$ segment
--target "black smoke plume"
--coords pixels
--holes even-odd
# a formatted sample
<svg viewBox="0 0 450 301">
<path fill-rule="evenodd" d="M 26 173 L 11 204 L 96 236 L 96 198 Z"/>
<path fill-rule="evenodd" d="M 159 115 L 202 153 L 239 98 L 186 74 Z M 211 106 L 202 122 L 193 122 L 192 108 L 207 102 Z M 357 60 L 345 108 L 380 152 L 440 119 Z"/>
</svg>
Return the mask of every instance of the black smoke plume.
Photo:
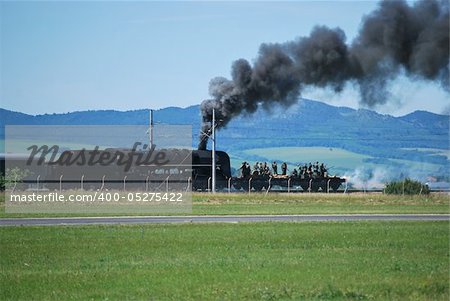
<svg viewBox="0 0 450 301">
<path fill-rule="evenodd" d="M 243 58 L 232 63 L 231 80 L 221 77 L 210 80 L 209 92 L 213 98 L 202 102 L 201 107 L 203 125 L 202 130 L 204 134 L 210 131 L 212 110 L 214 107 L 219 122 L 217 127 L 224 127 L 234 117 L 243 113 L 254 113 L 260 104 L 264 108 L 269 108 L 274 104 L 288 106 L 296 102 L 304 86 L 331 87 L 339 93 L 347 82 L 353 83 L 359 87 L 360 95 L 360 102 L 363 106 L 372 107 L 383 104 L 387 101 L 388 95 L 386 85 L 402 72 L 412 79 L 439 81 L 445 90 L 449 91 L 449 2 L 445 0 L 423 0 L 416 2 L 411 6 L 402 1 L 382 1 L 376 10 L 363 18 L 358 36 L 350 44 L 346 43 L 345 33 L 339 28 L 329 28 L 325 26 L 315 26 L 308 37 L 303 37 L 281 44 L 261 44 L 257 58 L 253 65 Z M 202 134 L 198 149 L 206 149 L 208 137 Z"/>
</svg>

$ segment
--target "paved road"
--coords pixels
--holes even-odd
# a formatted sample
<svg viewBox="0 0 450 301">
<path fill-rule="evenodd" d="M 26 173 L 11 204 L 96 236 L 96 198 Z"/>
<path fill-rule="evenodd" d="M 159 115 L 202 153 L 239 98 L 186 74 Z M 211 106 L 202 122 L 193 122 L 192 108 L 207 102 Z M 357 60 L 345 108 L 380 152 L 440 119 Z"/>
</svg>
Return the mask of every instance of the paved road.
<svg viewBox="0 0 450 301">
<path fill-rule="evenodd" d="M 40 225 L 44 226 L 57 225 L 80 225 L 103 224 L 137 224 L 172 223 L 217 223 L 260 222 L 297 222 L 320 221 L 443 221 L 450 221 L 450 214 L 352 214 L 350 215 L 247 215 L 209 216 L 152 216 L 130 217 L 74 217 L 40 218 L 0 218 L 0 226 L 36 226 Z"/>
</svg>

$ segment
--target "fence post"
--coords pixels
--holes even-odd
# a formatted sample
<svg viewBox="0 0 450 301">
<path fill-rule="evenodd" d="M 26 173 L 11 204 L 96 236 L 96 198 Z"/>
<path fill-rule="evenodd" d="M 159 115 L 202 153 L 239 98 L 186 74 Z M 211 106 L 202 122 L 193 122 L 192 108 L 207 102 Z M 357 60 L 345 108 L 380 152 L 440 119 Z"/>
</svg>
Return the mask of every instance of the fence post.
<svg viewBox="0 0 450 301">
<path fill-rule="evenodd" d="M 83 174 L 81 177 L 80 185 L 80 189 L 83 190 L 84 190 L 84 179 L 85 175 Z"/>
<path fill-rule="evenodd" d="M 310 179 L 309 183 L 309 187 L 308 188 L 309 193 L 311 193 L 312 187 L 312 180 L 314 179 Z"/>
<path fill-rule="evenodd" d="M 248 189 L 249 195 L 251 193 L 251 189 L 252 187 L 251 186 L 252 178 L 249 178 L 249 186 L 248 184 L 249 188 L 248 187 L 249 191 Z"/>
<path fill-rule="evenodd" d="M 193 184 L 191 184 L 192 180 L 190 176 L 187 181 L 187 185 L 186 192 L 191 191 L 192 191 L 191 185 Z"/>
<path fill-rule="evenodd" d="M 126 191 L 126 182 L 127 176 L 125 176 L 123 180 L 123 191 Z"/>
<path fill-rule="evenodd" d="M 146 179 L 145 186 L 145 190 L 148 191 L 149 181 L 149 176 L 147 176 Z"/>
<path fill-rule="evenodd" d="M 290 193 L 290 188 L 291 178 L 288 178 L 288 193 Z"/>
<path fill-rule="evenodd" d="M 40 190 L 39 189 L 39 183 L 41 175 L 38 175 L 36 181 L 36 191 Z"/>
<path fill-rule="evenodd" d="M 209 177 L 208 180 L 207 184 L 207 188 L 208 192 L 211 192 L 211 177 Z"/>
<path fill-rule="evenodd" d="M 228 193 L 231 193 L 231 182 L 232 178 L 230 177 L 228 180 Z"/>
<path fill-rule="evenodd" d="M 269 178 L 268 186 L 266 191 L 266 195 L 267 195 L 271 188 L 271 183 L 272 177 Z"/>
<path fill-rule="evenodd" d="M 60 175 L 59 182 L 59 190 L 61 193 L 62 189 L 62 181 L 63 175 Z"/>
<path fill-rule="evenodd" d="M 331 179 L 328 179 L 327 184 L 327 193 L 329 193 L 330 187 L 330 183 Z"/>
<path fill-rule="evenodd" d="M 166 179 L 166 194 L 169 190 L 169 180 L 170 174 Z"/>
<path fill-rule="evenodd" d="M 102 187 L 101 185 L 100 191 L 102 191 L 104 187 L 105 179 L 105 175 L 103 175 L 102 180 Z"/>
<path fill-rule="evenodd" d="M 14 193 L 15 190 L 17 185 L 17 176 L 16 174 L 14 181 L 14 185 L 12 189 L 12 193 Z M 5 184 L 5 188 L 6 190 L 6 186 Z"/>
</svg>

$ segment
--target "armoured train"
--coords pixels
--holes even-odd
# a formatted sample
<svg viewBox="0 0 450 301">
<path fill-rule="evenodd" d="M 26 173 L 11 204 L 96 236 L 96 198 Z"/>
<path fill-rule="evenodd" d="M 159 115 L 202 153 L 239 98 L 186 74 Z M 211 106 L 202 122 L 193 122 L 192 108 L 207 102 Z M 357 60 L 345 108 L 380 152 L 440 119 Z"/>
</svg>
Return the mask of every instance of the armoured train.
<svg viewBox="0 0 450 301">
<path fill-rule="evenodd" d="M 231 175 L 230 159 L 227 153 L 222 151 L 216 151 L 216 184 L 218 189 L 229 189 L 249 191 L 250 190 L 259 191 L 276 187 L 282 189 L 300 189 L 304 191 L 316 192 L 320 191 L 325 192 L 334 191 L 335 193 L 346 180 L 336 176 L 326 176 L 312 175 L 308 177 L 299 175 L 295 176 L 279 175 L 259 174 L 255 172 L 247 176 L 235 177 Z M 205 150 L 198 150 L 193 152 L 192 162 L 193 164 L 193 190 L 208 190 L 210 185 L 212 155 L 211 151 Z"/>
<path fill-rule="evenodd" d="M 164 189 L 167 181 L 178 183 L 180 187 L 194 191 L 207 191 L 211 188 L 212 162 L 212 152 L 208 150 L 165 150 L 170 158 L 170 164 L 158 166 L 151 166 L 143 164 L 130 169 L 126 174 L 115 172 L 114 165 L 107 170 L 107 176 L 104 169 L 91 168 L 88 173 L 80 166 L 75 164 L 71 166 L 44 165 L 36 169 L 34 173 L 25 176 L 21 182 L 22 188 L 39 186 L 48 189 L 75 189 L 79 188 L 88 189 L 120 189 L 124 188 L 131 189 Z M 280 175 L 260 175 L 256 173 L 243 177 L 233 177 L 231 167 L 229 155 L 223 151 L 216 151 L 216 190 L 250 191 L 259 191 L 270 188 L 289 189 L 294 189 L 313 192 L 321 191 L 325 192 L 332 191 L 337 191 L 346 179 L 334 176 L 313 176 L 309 177 Z M 8 167 L 15 166 L 21 169 L 26 169 L 27 157 L 8 155 Z M 5 157 L 3 153 L 0 157 L 0 174 L 5 175 Z M 191 158 L 192 166 L 184 162 L 187 157 Z M 108 149 L 101 152 L 112 152 L 114 149 Z M 75 156 L 78 151 L 72 151 Z"/>
</svg>

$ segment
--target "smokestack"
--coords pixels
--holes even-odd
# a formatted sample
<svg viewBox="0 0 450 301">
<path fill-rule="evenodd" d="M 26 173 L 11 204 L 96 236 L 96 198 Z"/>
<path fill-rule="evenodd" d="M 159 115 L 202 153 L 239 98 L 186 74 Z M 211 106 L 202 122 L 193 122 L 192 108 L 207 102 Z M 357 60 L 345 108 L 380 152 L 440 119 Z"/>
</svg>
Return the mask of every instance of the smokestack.
<svg viewBox="0 0 450 301">
<path fill-rule="evenodd" d="M 297 102 L 303 87 L 307 86 L 322 87 L 332 87 L 336 92 L 340 92 L 348 81 L 359 87 L 361 106 L 373 107 L 384 104 L 387 100 L 388 92 L 385 86 L 402 72 L 412 79 L 428 80 L 441 83 L 442 88 L 449 92 L 449 3 L 445 0 L 421 0 L 410 6 L 403 1 L 382 1 L 376 10 L 363 18 L 358 36 L 350 44 L 346 43 L 345 33 L 339 28 L 329 28 L 325 26 L 315 26 L 308 37 L 303 37 L 281 44 L 261 44 L 257 58 L 252 66 L 246 59 L 239 59 L 232 64 L 231 79 L 217 77 L 210 80 L 209 91 L 212 98 L 201 102 L 202 123 L 202 131 L 207 132 L 210 126 L 212 107 L 221 117 L 222 121 L 218 128 L 226 126 L 230 120 L 244 112 L 249 113 L 255 112 L 260 104 L 267 109 L 277 104 L 287 107 Z M 201 134 L 199 149 L 206 149 L 207 137 Z"/>
</svg>

